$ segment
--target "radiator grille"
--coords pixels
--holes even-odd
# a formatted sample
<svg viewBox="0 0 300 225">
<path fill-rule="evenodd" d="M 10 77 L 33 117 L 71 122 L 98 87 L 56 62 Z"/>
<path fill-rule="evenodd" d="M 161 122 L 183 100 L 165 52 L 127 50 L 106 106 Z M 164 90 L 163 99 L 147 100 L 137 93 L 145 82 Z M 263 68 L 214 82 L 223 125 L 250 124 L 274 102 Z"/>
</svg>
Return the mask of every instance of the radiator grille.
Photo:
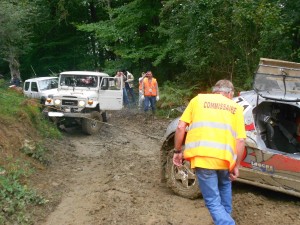
<svg viewBox="0 0 300 225">
<path fill-rule="evenodd" d="M 78 101 L 76 100 L 62 100 L 62 105 L 65 106 L 77 106 L 78 105 Z"/>
</svg>

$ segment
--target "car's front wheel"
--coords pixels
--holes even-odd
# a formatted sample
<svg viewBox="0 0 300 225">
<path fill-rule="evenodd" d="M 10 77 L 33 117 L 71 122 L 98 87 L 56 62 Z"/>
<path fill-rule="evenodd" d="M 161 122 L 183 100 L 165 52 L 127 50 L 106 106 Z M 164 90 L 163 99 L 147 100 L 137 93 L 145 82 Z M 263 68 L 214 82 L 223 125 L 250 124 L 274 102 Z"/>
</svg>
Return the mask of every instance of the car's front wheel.
<svg viewBox="0 0 300 225">
<path fill-rule="evenodd" d="M 189 162 L 185 160 L 182 167 L 178 167 L 173 164 L 173 151 L 171 150 L 168 155 L 167 160 L 166 170 L 167 184 L 175 193 L 181 196 L 186 198 L 193 199 L 200 197 L 201 195 L 198 184 L 197 178 L 193 169 L 190 168 L 190 164 Z"/>
<path fill-rule="evenodd" d="M 82 122 L 82 128 L 83 132 L 84 132 L 91 135 L 96 133 L 99 132 L 103 124 L 103 122 L 107 122 L 106 113 L 104 112 L 101 114 L 100 112 L 94 111 L 95 112 L 91 112 L 91 114 L 90 118 L 84 118 Z"/>
</svg>

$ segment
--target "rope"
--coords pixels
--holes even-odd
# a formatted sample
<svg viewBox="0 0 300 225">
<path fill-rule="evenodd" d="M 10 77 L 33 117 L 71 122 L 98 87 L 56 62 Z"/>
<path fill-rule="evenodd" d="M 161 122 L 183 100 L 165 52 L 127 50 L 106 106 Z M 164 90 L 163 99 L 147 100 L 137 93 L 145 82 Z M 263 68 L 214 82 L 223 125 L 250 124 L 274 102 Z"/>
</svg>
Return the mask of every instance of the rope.
<svg viewBox="0 0 300 225">
<path fill-rule="evenodd" d="M 158 140 L 163 141 L 164 139 L 160 137 L 154 136 L 147 134 L 137 131 L 136 131 L 129 129 L 119 126 L 117 126 L 113 124 L 107 122 L 103 122 L 92 118 L 86 117 L 82 117 L 80 118 L 91 120 L 97 123 L 105 124 L 106 125 L 116 128 L 128 131 L 134 133 L 140 134 L 141 135 L 146 136 L 150 138 Z M 58 111 L 63 111 L 61 110 L 56 109 L 58 108 L 53 107 L 53 108 L 54 108 Z M 48 107 L 48 108 L 52 108 L 52 107 Z"/>
<path fill-rule="evenodd" d="M 110 126 L 116 128 L 128 131 L 134 133 L 140 134 L 141 135 L 146 136 L 150 138 L 158 140 L 163 141 L 164 139 L 160 137 L 154 136 L 147 134 L 137 131 L 131 130 L 132 129 L 127 129 L 123 127 L 117 126 L 116 125 L 105 122 L 100 121 L 96 120 L 94 121 L 99 122 Z M 92 120 L 94 119 L 88 118 L 86 119 L 90 119 Z"/>
</svg>

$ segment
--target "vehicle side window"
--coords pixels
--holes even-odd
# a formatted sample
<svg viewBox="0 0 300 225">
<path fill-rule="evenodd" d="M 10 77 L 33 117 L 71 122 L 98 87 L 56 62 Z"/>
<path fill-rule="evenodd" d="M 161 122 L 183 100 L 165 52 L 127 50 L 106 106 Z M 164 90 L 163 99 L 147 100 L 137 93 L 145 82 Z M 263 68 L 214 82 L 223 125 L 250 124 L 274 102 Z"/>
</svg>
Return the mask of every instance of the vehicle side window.
<svg viewBox="0 0 300 225">
<path fill-rule="evenodd" d="M 122 77 L 113 77 L 115 78 L 110 78 L 109 82 L 110 84 L 110 89 L 113 90 L 118 90 L 122 89 L 123 85 L 121 85 L 123 81 L 124 82 L 122 79 Z"/>
<path fill-rule="evenodd" d="M 36 92 L 38 92 L 38 87 L 36 82 L 32 82 L 31 85 L 31 91 Z"/>
<path fill-rule="evenodd" d="M 103 90 L 107 90 L 109 87 L 108 79 L 104 78 L 102 78 L 101 83 L 101 89 Z"/>
<path fill-rule="evenodd" d="M 25 82 L 24 89 L 26 91 L 28 91 L 30 84 L 30 82 Z"/>
<path fill-rule="evenodd" d="M 104 90 L 120 90 L 120 80 L 119 78 L 111 77 L 104 77 L 106 78 L 102 78 L 101 85 L 101 89 Z"/>
</svg>

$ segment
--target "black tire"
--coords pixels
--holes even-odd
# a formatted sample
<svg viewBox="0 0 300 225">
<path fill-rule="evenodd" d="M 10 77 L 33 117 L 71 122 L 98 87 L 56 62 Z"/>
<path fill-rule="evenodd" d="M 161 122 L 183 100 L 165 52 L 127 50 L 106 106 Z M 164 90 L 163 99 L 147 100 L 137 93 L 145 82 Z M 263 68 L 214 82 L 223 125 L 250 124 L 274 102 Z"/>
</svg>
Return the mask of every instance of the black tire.
<svg viewBox="0 0 300 225">
<path fill-rule="evenodd" d="M 167 185 L 178 195 L 186 198 L 193 199 L 199 198 L 201 195 L 196 176 L 194 171 L 190 168 L 190 164 L 188 161 L 184 161 L 182 167 L 180 168 L 176 167 L 173 163 L 173 151 L 171 150 L 168 155 L 166 169 Z"/>
<path fill-rule="evenodd" d="M 82 124 L 82 128 L 83 132 L 88 133 L 86 134 L 92 135 L 98 133 L 103 125 L 102 121 L 103 122 L 105 122 L 103 117 L 103 113 L 102 112 L 102 116 L 100 112 L 94 111 L 95 112 L 91 112 L 91 117 L 89 118 L 83 119 Z"/>
<path fill-rule="evenodd" d="M 106 112 L 102 112 L 101 116 L 102 114 L 102 121 L 104 122 L 108 122 L 107 117 L 107 116 Z"/>
</svg>

